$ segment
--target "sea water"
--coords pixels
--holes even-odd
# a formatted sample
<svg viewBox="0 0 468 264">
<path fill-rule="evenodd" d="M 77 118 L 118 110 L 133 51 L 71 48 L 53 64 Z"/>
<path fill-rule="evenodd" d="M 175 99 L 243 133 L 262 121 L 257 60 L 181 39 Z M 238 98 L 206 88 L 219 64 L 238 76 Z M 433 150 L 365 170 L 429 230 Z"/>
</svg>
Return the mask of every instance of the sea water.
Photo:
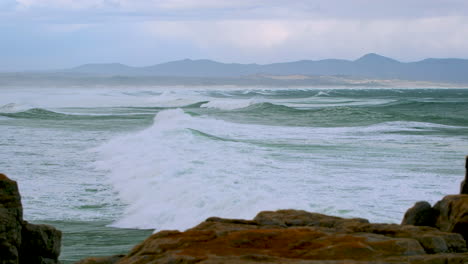
<svg viewBox="0 0 468 264">
<path fill-rule="evenodd" d="M 283 88 L 184 87 L 130 88 L 0 88 L 0 171 L 19 182 L 26 219 L 33 222 L 51 224 L 64 231 L 62 258 L 66 264 L 87 256 L 124 253 L 155 230 L 170 229 L 184 230 L 211 216 L 251 219 L 260 211 L 293 208 L 345 217 L 363 217 L 375 222 L 399 223 L 406 209 L 417 201 L 426 200 L 432 203 L 449 194 L 457 193 L 464 174 L 464 157 L 468 152 L 468 89 L 357 89 Z"/>
</svg>

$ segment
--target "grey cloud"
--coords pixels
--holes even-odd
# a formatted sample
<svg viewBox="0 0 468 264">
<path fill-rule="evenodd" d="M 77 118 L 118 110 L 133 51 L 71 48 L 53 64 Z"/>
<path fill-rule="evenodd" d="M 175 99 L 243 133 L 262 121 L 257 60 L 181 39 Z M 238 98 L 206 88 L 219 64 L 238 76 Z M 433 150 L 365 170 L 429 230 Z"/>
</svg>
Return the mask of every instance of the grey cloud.
<svg viewBox="0 0 468 264">
<path fill-rule="evenodd" d="M 466 16 L 468 12 L 468 0 L 414 0 L 410 1 L 396 0 L 391 1 L 383 0 L 354 0 L 350 1 L 334 0 L 307 0 L 285 1 L 278 0 L 228 1 L 217 1 L 205 0 L 201 1 L 187 0 L 169 0 L 164 1 L 142 0 L 138 1 L 120 0 L 93 0 L 81 1 L 82 5 L 77 4 L 73 7 L 69 7 L 62 4 L 53 4 L 61 1 L 42 1 L 36 0 L 37 5 L 29 5 L 16 12 L 20 18 L 29 19 L 64 21 L 75 20 L 88 20 L 103 21 L 111 19 L 134 20 L 222 20 L 233 19 L 250 19 L 254 20 L 269 19 L 286 19 L 295 20 L 320 18 L 359 19 L 365 20 L 372 19 L 414 18 L 429 17 L 452 16 Z M 9 7 L 10 12 L 15 1 L 9 0 L 2 0 L 3 6 Z"/>
<path fill-rule="evenodd" d="M 468 1 L 452 0 L 392 0 L 272 0 L 230 1 L 204 0 L 174 0 L 173 5 L 164 5 L 165 1 L 149 0 L 85 0 L 73 2 L 82 5 L 73 7 L 62 5 L 67 1 L 55 0 L 16 0 L 30 3 L 36 1 L 37 5 L 19 6 L 13 0 L 0 0 L 0 34 L 2 34 L 0 67 L 30 68 L 66 66 L 92 62 L 118 62 L 136 65 L 146 65 L 183 58 L 205 58 L 228 62 L 265 63 L 305 59 L 320 59 L 329 57 L 354 59 L 368 52 L 375 52 L 402 60 L 415 60 L 427 57 L 468 57 Z"/>
</svg>

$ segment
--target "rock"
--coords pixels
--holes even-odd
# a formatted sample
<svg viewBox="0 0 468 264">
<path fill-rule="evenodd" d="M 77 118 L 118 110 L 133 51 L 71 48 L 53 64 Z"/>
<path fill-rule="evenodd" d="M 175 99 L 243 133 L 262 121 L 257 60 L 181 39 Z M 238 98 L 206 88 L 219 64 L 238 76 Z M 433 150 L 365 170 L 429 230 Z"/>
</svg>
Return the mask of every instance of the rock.
<svg viewBox="0 0 468 264">
<path fill-rule="evenodd" d="M 59 263 L 58 258 L 60 253 L 61 239 L 61 232 L 50 226 L 46 225 L 37 225 L 31 224 L 23 220 L 21 200 L 16 181 L 10 180 L 5 174 L 0 174 L 0 264 L 54 264 Z"/>
<path fill-rule="evenodd" d="M 436 213 L 432 207 L 428 202 L 424 201 L 420 201 L 415 204 L 412 208 L 408 209 L 404 216 L 401 224 L 404 225 L 429 226 L 435 226 Z"/>
<path fill-rule="evenodd" d="M 60 254 L 61 238 L 61 232 L 53 227 L 48 225 L 36 225 L 28 223 L 25 220 L 23 223 L 22 235 L 21 254 L 20 263 L 41 263 L 35 260 L 42 259 L 47 260 L 51 263 L 55 263 L 53 261 L 57 262 L 58 258 Z"/>
<path fill-rule="evenodd" d="M 412 208 L 408 209 L 402 221 L 402 225 L 429 226 L 435 227 L 445 232 L 449 232 L 458 233 L 462 235 L 464 239 L 468 241 L 468 163 L 468 157 L 467 155 L 465 165 L 465 179 L 462 183 L 461 191 L 461 195 L 450 195 L 446 196 L 432 207 L 428 202 L 417 202 Z"/>
<path fill-rule="evenodd" d="M 468 155 L 465 160 L 465 179 L 462 181 L 460 189 L 460 194 L 468 194 Z"/>
<path fill-rule="evenodd" d="M 19 251 L 21 243 L 21 233 L 22 227 L 21 223 L 22 217 L 22 211 L 21 200 L 17 184 L 16 182 L 7 178 L 4 174 L 0 174 L 0 257 L 0 264 L 18 263 L 19 259 Z"/>
<path fill-rule="evenodd" d="M 298 210 L 261 211 L 253 220 L 210 218 L 191 229 L 184 231 L 161 231 L 154 234 L 131 250 L 127 255 L 118 258 L 116 264 L 145 263 L 255 263 L 337 263 L 462 263 L 468 259 L 468 255 L 465 241 L 460 234 L 443 232 L 435 228 L 392 224 L 373 224 L 364 219 L 348 219 Z M 100 264 L 115 263 L 102 258 L 89 258 L 76 264 Z"/>
<path fill-rule="evenodd" d="M 468 241 L 468 197 L 467 193 L 462 195 L 453 195 L 445 196 L 442 200 L 438 202 L 434 205 L 434 209 L 437 214 L 435 225 L 438 228 L 442 231 L 449 232 L 453 232 L 461 234 Z"/>
<path fill-rule="evenodd" d="M 308 212 L 301 210 L 280 210 L 275 212 L 269 211 L 260 212 L 254 219 L 257 224 L 265 226 L 277 226 L 281 227 L 296 226 L 311 226 L 332 227 L 336 227 L 342 225 L 346 223 L 353 222 L 368 223 L 368 220 L 360 218 L 347 219 L 315 213 Z"/>
<path fill-rule="evenodd" d="M 113 255 L 115 256 L 105 257 L 100 257 L 88 258 L 80 261 L 75 264 L 113 264 L 117 263 L 120 259 L 124 257 L 126 255 Z"/>
</svg>

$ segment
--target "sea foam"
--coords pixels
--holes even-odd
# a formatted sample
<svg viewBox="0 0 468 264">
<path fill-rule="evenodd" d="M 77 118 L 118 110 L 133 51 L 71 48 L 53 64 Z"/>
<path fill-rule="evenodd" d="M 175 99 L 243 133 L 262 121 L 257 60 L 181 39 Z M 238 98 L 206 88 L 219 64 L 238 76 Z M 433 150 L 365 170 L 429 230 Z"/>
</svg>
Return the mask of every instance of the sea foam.
<svg viewBox="0 0 468 264">
<path fill-rule="evenodd" d="M 193 117 L 185 113 L 180 109 L 162 111 L 157 114 L 151 127 L 140 132 L 115 138 L 97 149 L 103 159 L 96 163 L 97 167 L 109 171 L 109 179 L 119 194 L 121 199 L 128 205 L 123 217 L 114 224 L 123 227 L 156 228 L 160 229 L 187 228 L 212 215 L 251 217 L 253 213 L 261 209 L 274 208 L 278 206 L 270 185 L 275 184 L 264 176 L 258 177 L 262 169 L 261 160 L 251 160 L 249 152 L 255 151 L 245 143 L 209 139 L 192 131 L 203 131 L 223 136 L 230 130 L 235 132 L 225 121 Z M 257 163 L 259 171 L 255 173 L 248 172 Z"/>
<path fill-rule="evenodd" d="M 141 131 L 116 137 L 95 149 L 99 158 L 95 164 L 98 169 L 107 171 L 108 179 L 122 201 L 127 206 L 122 215 L 113 225 L 119 227 L 169 229 L 186 229 L 211 216 L 238 218 L 252 218 L 258 211 L 285 208 L 302 209 L 344 216 L 367 217 L 374 221 L 397 221 L 401 215 L 402 201 L 412 203 L 416 197 L 430 198 L 430 189 L 416 188 L 420 183 L 416 162 L 422 158 L 415 156 L 411 149 L 401 152 L 401 148 L 406 144 L 426 144 L 430 141 L 453 144 L 450 140 L 386 133 L 393 129 L 411 130 L 414 124 L 400 123 L 382 123 L 366 129 L 359 127 L 322 128 L 269 126 L 232 123 L 211 118 L 191 116 L 180 109 L 163 110 L 155 116 L 153 125 Z M 384 211 L 397 213 L 383 213 L 374 209 L 379 207 L 381 198 L 386 200 Z M 424 178 L 438 177 L 436 173 L 425 172 Z M 355 150 L 362 152 L 356 156 Z M 365 160 L 358 158 L 365 156 Z M 380 147 L 376 148 L 377 141 Z"/>
</svg>

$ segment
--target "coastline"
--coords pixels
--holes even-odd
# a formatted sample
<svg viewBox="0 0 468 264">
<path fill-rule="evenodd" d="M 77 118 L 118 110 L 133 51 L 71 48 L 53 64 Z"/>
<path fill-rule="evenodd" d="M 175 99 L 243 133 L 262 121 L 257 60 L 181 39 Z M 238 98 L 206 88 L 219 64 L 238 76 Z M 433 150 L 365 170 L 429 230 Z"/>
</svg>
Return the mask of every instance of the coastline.
<svg viewBox="0 0 468 264">
<path fill-rule="evenodd" d="M 292 88 L 330 88 L 334 89 L 353 88 L 380 88 L 384 89 L 389 88 L 432 88 L 436 89 L 445 88 L 468 88 L 468 83 L 458 82 L 442 82 L 396 79 L 379 79 L 363 77 L 346 76 L 312 75 L 300 75 L 300 79 L 295 75 L 262 75 L 231 77 L 198 77 L 176 76 L 142 76 L 98 75 L 54 73 L 36 73 L 21 72 L 17 73 L 0 73 L 0 90 L 3 87 L 29 88 L 33 87 L 38 88 L 102 88 L 106 87 L 123 88 L 130 87 L 151 89 L 160 87 L 183 88 L 210 88 L 218 87 L 223 88 L 252 89 L 256 88 L 261 89 Z"/>
</svg>

